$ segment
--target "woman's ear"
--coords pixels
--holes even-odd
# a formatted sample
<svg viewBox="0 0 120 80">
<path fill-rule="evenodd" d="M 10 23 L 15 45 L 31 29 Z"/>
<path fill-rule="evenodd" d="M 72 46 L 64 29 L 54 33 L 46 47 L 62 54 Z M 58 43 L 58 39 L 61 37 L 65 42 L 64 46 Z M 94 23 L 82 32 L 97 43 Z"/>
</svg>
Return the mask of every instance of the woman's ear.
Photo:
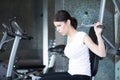
<svg viewBox="0 0 120 80">
<path fill-rule="evenodd" d="M 71 22 L 69 18 L 67 21 L 67 25 L 68 23 L 70 26 Z"/>
</svg>

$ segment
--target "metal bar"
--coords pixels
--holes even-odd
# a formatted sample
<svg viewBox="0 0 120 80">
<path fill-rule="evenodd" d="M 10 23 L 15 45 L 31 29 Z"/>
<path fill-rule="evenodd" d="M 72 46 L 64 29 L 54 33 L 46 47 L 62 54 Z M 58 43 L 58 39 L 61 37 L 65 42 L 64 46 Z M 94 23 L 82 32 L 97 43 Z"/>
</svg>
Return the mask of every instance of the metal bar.
<svg viewBox="0 0 120 80">
<path fill-rule="evenodd" d="M 120 4 L 119 0 L 112 0 L 115 6 L 118 11 L 118 12 L 120 16 Z"/>
<path fill-rule="evenodd" d="M 13 38 L 6 40 L 3 42 L 2 41 L 3 44 L 2 45 L 15 39 Z M 1 49 L 1 48 L 0 47 L 0 49 Z"/>
<path fill-rule="evenodd" d="M 43 64 L 46 66 L 48 66 L 48 0 L 44 0 L 43 3 Z"/>
<path fill-rule="evenodd" d="M 22 35 L 23 31 L 22 30 L 16 21 L 12 21 L 11 24 L 15 31 L 17 31 L 18 30 Z"/>
<path fill-rule="evenodd" d="M 106 0 L 101 0 L 100 8 L 99 15 L 99 20 L 98 20 L 102 25 L 103 23 L 104 11 L 105 10 Z"/>
<path fill-rule="evenodd" d="M 6 41 L 7 36 L 7 32 L 5 31 L 1 41 L 0 44 L 0 51 L 2 48 L 2 44 L 3 46 L 5 39 Z"/>
<path fill-rule="evenodd" d="M 98 20 L 102 25 L 103 23 L 104 14 L 105 8 L 106 0 L 101 0 L 100 10 L 99 15 L 99 20 Z M 102 36 L 105 41 L 106 41 L 108 45 L 114 49 L 116 48 L 111 44 L 109 40 L 107 40 L 107 39 L 103 34 Z"/>
<path fill-rule="evenodd" d="M 102 24 L 103 24 L 104 12 L 105 10 L 106 0 L 101 0 L 100 8 L 99 17 L 98 21 Z M 114 45 L 103 35 L 102 36 L 102 37 L 107 44 L 113 49 L 116 50 Z"/>
<path fill-rule="evenodd" d="M 111 42 L 110 44 L 110 42 L 106 37 L 102 35 L 103 38 L 106 42 L 111 48 L 115 49 L 115 48 L 112 44 Z"/>
<path fill-rule="evenodd" d="M 12 72 L 14 64 L 14 62 L 17 50 L 19 43 L 19 42 L 21 38 L 22 37 L 16 36 L 13 44 L 10 56 L 8 66 L 6 77 L 6 80 L 12 80 Z M 21 34 L 18 30 L 17 34 Z"/>
<path fill-rule="evenodd" d="M 84 24 L 80 24 L 82 25 L 78 26 L 78 28 L 81 27 L 89 27 L 87 28 L 92 27 L 95 25 L 93 24 L 86 25 Z"/>
<path fill-rule="evenodd" d="M 117 9 L 115 8 L 114 20 L 115 28 L 114 27 L 115 31 L 115 45 L 117 49 L 119 46 L 119 22 L 120 16 Z"/>
</svg>

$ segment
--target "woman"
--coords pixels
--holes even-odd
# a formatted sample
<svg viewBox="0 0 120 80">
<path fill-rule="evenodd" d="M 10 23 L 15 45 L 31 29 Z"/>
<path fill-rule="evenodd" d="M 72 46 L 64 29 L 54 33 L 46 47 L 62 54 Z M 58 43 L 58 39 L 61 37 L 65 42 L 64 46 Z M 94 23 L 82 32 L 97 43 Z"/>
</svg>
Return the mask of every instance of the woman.
<svg viewBox="0 0 120 80">
<path fill-rule="evenodd" d="M 86 33 L 82 31 L 78 31 L 76 30 L 77 26 L 77 20 L 75 18 L 71 17 L 69 13 L 68 12 L 64 10 L 62 10 L 58 11 L 55 15 L 54 20 L 53 22 L 55 26 L 57 31 L 62 35 L 64 36 L 67 35 L 67 43 L 64 51 L 65 55 L 69 58 L 69 62 L 68 71 L 67 73 L 55 74 L 55 73 L 46 77 L 42 77 L 44 78 L 41 80 L 46 80 L 50 79 L 57 80 L 63 80 L 61 79 L 66 80 L 90 80 L 91 73 L 90 68 L 89 51 L 89 49 L 97 55 L 101 57 L 105 57 L 106 56 L 105 47 L 101 34 L 102 32 L 102 28 L 99 28 L 100 23 L 98 22 L 94 24 L 94 30 L 97 37 L 97 39 L 98 45 L 94 43 L 91 39 Z"/>
</svg>

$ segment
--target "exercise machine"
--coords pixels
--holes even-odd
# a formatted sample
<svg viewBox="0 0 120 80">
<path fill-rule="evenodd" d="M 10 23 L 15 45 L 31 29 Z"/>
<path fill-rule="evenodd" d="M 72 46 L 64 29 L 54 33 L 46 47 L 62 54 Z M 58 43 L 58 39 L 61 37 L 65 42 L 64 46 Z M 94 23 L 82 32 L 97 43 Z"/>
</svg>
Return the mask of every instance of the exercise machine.
<svg viewBox="0 0 120 80">
<path fill-rule="evenodd" d="M 37 62 L 32 61 L 35 63 L 33 65 L 32 63 L 30 64 L 25 63 L 25 61 L 23 61 L 23 64 L 17 64 L 16 59 L 17 50 L 21 39 L 28 40 L 30 40 L 34 38 L 32 37 L 27 34 L 25 34 L 18 24 L 16 18 L 13 18 L 15 19 L 11 19 L 10 22 L 9 20 L 10 24 L 8 27 L 6 24 L 2 24 L 2 25 L 5 29 L 5 31 L 3 35 L 2 39 L 0 43 L 0 50 L 3 51 L 4 49 L 3 45 L 9 42 L 14 40 L 12 48 L 8 62 L 8 64 L 3 67 L 6 68 L 4 71 L 6 70 L 6 75 L 2 76 L 6 78 L 6 80 L 27 80 L 28 77 L 31 77 L 32 79 L 33 80 L 38 79 L 36 78 L 40 78 L 33 75 L 38 72 L 39 72 L 39 70 L 41 71 L 44 67 L 44 65 L 41 65 Z M 7 37 L 8 36 L 12 37 L 11 39 L 7 40 L 6 41 Z M 0 79 L 0 80 L 4 80 L 2 79 L 4 78 Z M 24 71 L 19 71 L 22 70 Z M 14 73 L 14 77 L 13 75 Z M 25 71 L 26 70 L 28 71 Z"/>
<path fill-rule="evenodd" d="M 3 35 L 2 39 L 0 43 L 0 50 L 3 51 L 4 51 L 4 49 L 3 45 L 4 45 L 9 42 L 12 41 L 14 41 L 13 44 L 9 59 L 8 64 L 8 65 L 3 62 L 4 63 L 1 63 L 2 66 L 0 68 L 2 69 L 6 69 L 1 71 L 5 72 L 4 73 L 4 77 L 1 73 L 2 77 L 2 78 L 0 77 L 1 79 L 0 80 L 2 79 L 11 80 L 28 80 L 30 79 L 35 80 L 39 80 L 41 78 L 40 75 L 40 74 L 44 74 L 55 71 L 53 69 L 53 68 L 55 64 L 56 57 L 56 53 L 58 53 L 63 54 L 64 46 L 64 45 L 57 46 L 56 45 L 55 50 L 51 48 L 50 47 L 49 52 L 53 53 L 52 54 L 50 58 L 49 64 L 48 66 L 40 65 L 40 64 L 33 61 L 31 61 L 35 63 L 34 64 L 30 63 L 32 64 L 29 64 L 25 62 L 26 61 L 22 62 L 22 64 L 16 62 L 16 58 L 17 50 L 19 46 L 20 40 L 24 39 L 27 40 L 31 40 L 32 38 L 32 37 L 26 34 L 25 35 L 22 29 L 21 29 L 16 20 L 17 19 L 13 19 L 11 20 L 10 21 L 10 26 L 5 25 L 7 24 L 2 24 L 3 28 L 4 26 L 5 31 Z M 7 40 L 6 39 L 8 35 L 9 37 L 10 35 L 11 39 Z M 44 67 L 44 72 L 43 70 Z M 42 71 L 41 73 L 39 72 Z M 57 47 L 57 51 L 56 49 Z"/>
<path fill-rule="evenodd" d="M 98 27 L 100 27 L 104 29 L 105 27 L 105 26 L 103 22 L 104 15 L 106 3 L 106 0 L 101 0 L 100 6 L 99 15 L 98 21 L 103 25 Z M 108 53 L 116 55 L 120 55 L 120 51 L 119 47 L 118 49 L 106 38 L 103 34 L 102 37 L 104 40 L 106 44 L 107 45 L 111 48 L 108 50 L 107 49 Z M 119 15 L 120 15 L 120 2 L 117 0 L 112 0 L 113 3 Z M 77 27 L 89 27 L 87 28 L 93 27 L 93 24 L 91 24 L 87 25 L 82 23 L 80 26 Z M 83 23 L 85 19 L 86 18 L 88 13 L 86 11 L 85 14 L 83 16 Z M 118 33 L 117 32 L 117 34 L 118 34 Z"/>
</svg>

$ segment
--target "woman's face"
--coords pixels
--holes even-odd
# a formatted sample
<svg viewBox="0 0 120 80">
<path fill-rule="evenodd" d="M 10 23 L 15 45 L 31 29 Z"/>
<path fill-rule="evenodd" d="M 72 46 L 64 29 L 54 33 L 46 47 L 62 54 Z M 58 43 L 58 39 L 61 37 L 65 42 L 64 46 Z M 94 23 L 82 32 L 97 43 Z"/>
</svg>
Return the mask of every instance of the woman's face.
<svg viewBox="0 0 120 80">
<path fill-rule="evenodd" d="M 67 22 L 59 21 L 54 21 L 54 24 L 56 28 L 56 32 L 57 30 L 61 35 L 65 36 L 63 35 L 67 35 L 67 33 L 68 29 Z"/>
</svg>

